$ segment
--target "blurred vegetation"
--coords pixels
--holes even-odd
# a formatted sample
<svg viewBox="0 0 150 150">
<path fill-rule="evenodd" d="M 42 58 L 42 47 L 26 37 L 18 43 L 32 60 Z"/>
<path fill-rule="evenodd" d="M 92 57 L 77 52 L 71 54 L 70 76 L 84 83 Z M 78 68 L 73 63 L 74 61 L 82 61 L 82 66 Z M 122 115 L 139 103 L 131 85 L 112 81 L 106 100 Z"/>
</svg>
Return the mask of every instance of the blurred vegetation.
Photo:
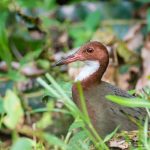
<svg viewBox="0 0 150 150">
<path fill-rule="evenodd" d="M 64 150 L 69 149 L 77 150 L 102 149 L 109 149 L 108 142 L 116 133 L 117 129 L 109 135 L 104 138 L 106 139 L 101 139 L 92 126 L 86 113 L 84 98 L 82 100 L 84 112 L 80 112 L 71 99 L 71 75 L 67 74 L 68 67 L 54 68 L 51 66 L 57 59 L 57 57 L 64 57 L 62 53 L 67 52 L 71 49 L 79 47 L 82 44 L 91 40 L 97 40 L 102 42 L 106 45 L 113 49 L 117 56 L 117 65 L 114 75 L 117 71 L 118 76 L 114 77 L 117 85 L 118 78 L 128 73 L 130 76 L 127 89 L 134 89 L 139 78 L 144 74 L 142 54 L 142 48 L 146 47 L 150 29 L 150 5 L 149 0 L 134 0 L 130 1 L 124 0 L 114 0 L 110 1 L 104 0 L 92 0 L 88 1 L 76 0 L 29 0 L 1 0 L 0 3 L 0 149 L 21 150 L 19 149 L 29 150 L 33 149 L 40 150 L 52 149 L 56 150 L 60 149 Z M 149 110 L 150 106 L 149 101 L 150 89 L 146 88 L 144 93 L 141 94 L 139 99 L 136 99 L 134 104 L 129 102 L 124 104 L 121 97 L 108 96 L 108 99 L 119 104 L 131 107 L 146 107 L 148 115 L 145 121 L 144 129 L 138 133 L 139 140 L 137 146 L 143 145 L 141 149 L 150 149 L 149 139 L 147 133 L 148 129 Z M 138 32 L 143 38 L 131 46 L 129 45 L 133 38 L 138 37 L 135 32 L 131 38 L 123 39 L 131 27 L 138 24 L 140 26 Z M 131 144 L 131 140 L 125 133 L 123 136 L 128 142 L 131 149 L 136 149 L 134 144 Z M 138 72 L 129 70 L 135 66 Z M 79 84 L 79 88 L 82 96 L 82 91 Z M 146 78 L 149 80 L 150 75 Z M 90 130 L 86 129 L 87 125 Z M 123 81 L 121 84 L 124 85 Z"/>
</svg>

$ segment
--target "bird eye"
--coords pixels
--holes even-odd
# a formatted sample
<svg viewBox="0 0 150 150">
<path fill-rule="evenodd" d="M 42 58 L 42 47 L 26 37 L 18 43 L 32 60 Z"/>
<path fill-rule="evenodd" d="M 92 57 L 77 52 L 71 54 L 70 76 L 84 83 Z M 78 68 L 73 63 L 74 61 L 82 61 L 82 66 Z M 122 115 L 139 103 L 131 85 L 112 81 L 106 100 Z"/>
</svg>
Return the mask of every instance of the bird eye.
<svg viewBox="0 0 150 150">
<path fill-rule="evenodd" d="M 91 53 L 95 50 L 92 48 L 87 48 L 86 51 L 89 53 Z"/>
</svg>

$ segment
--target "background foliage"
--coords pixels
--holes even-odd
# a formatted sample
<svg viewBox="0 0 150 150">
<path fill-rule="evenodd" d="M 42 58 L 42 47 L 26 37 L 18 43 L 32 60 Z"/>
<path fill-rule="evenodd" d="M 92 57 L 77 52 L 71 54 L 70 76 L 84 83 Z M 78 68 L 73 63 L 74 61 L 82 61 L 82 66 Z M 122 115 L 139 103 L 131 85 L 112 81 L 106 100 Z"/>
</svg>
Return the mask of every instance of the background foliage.
<svg viewBox="0 0 150 150">
<path fill-rule="evenodd" d="M 52 64 L 63 56 L 72 49 L 78 47 L 84 43 L 93 40 L 97 40 L 107 45 L 110 50 L 110 58 L 112 62 L 108 69 L 111 71 L 112 76 L 104 75 L 104 79 L 125 89 L 137 89 L 147 85 L 149 83 L 150 75 L 148 52 L 150 48 L 149 46 L 150 16 L 149 0 L 132 0 L 134 1 L 121 0 L 104 1 L 96 0 L 88 1 L 76 0 L 38 0 L 34 1 L 24 0 L 1 0 L 0 3 L 0 149 L 5 149 L 18 150 L 23 149 L 28 150 L 35 149 L 39 150 L 54 149 L 72 149 L 76 150 L 97 149 L 109 149 L 111 142 L 107 142 L 116 134 L 117 129 L 103 139 L 97 134 L 90 121 L 86 111 L 85 102 L 79 85 L 82 101 L 84 111 L 82 113 L 71 100 L 71 83 L 77 71 L 82 65 L 78 63 L 67 67 L 63 66 L 60 68 L 53 68 Z M 150 90 L 147 86 L 142 92 L 139 92 L 140 97 L 132 103 L 127 100 L 125 104 L 121 97 L 107 96 L 108 99 L 119 104 L 131 107 L 143 107 L 147 109 L 148 116 L 145 121 L 144 129 L 137 131 L 138 142 L 135 145 L 128 133 L 122 133 L 120 136 L 126 140 L 128 148 L 133 149 L 140 146 L 144 149 L 150 149 L 149 139 L 147 134 L 149 115 L 149 102 Z M 117 144 L 116 148 L 122 148 L 126 143 L 121 145 Z M 86 128 L 87 124 L 91 131 Z"/>
</svg>

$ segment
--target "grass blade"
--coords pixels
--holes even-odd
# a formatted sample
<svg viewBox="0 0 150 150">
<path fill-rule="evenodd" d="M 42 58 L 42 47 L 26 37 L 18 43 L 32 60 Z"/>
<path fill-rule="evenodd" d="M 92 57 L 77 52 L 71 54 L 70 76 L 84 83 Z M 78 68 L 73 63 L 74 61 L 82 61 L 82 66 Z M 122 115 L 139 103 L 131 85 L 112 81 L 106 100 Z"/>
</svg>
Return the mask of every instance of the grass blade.
<svg viewBox="0 0 150 150">
<path fill-rule="evenodd" d="M 142 107 L 146 108 L 150 108 L 150 102 L 146 100 L 138 98 L 126 98 L 118 96 L 112 95 L 107 95 L 106 98 L 111 101 L 118 104 L 125 106 L 132 107 L 141 107 L 144 108 Z"/>
</svg>

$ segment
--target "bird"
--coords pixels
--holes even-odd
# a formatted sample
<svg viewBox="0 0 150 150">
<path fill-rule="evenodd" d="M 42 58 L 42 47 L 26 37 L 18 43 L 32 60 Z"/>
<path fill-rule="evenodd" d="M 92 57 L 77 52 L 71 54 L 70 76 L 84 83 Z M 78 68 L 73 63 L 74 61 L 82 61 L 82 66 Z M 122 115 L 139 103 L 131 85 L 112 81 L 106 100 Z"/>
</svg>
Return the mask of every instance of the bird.
<svg viewBox="0 0 150 150">
<path fill-rule="evenodd" d="M 86 64 L 85 65 L 82 69 L 79 74 L 75 79 L 75 81 L 72 86 L 72 96 L 73 100 L 81 110 L 80 96 L 77 87 L 77 83 L 80 82 L 82 87 L 89 116 L 94 127 L 98 133 L 101 137 L 104 137 L 109 134 L 116 129 L 117 126 L 119 126 L 119 131 L 123 130 L 128 131 L 130 131 L 138 129 L 137 121 L 143 121 L 146 116 L 146 110 L 142 108 L 135 108 L 125 107 L 118 104 L 112 102 L 106 99 L 106 95 L 115 95 L 127 98 L 131 98 L 135 97 L 131 95 L 127 92 L 107 82 L 103 81 L 102 82 L 102 77 L 108 66 L 109 62 L 109 54 L 107 49 L 105 45 L 104 45 L 98 41 L 92 41 L 83 45 L 73 54 L 71 54 L 55 63 L 56 66 L 67 64 L 77 61 L 82 61 Z"/>
</svg>

